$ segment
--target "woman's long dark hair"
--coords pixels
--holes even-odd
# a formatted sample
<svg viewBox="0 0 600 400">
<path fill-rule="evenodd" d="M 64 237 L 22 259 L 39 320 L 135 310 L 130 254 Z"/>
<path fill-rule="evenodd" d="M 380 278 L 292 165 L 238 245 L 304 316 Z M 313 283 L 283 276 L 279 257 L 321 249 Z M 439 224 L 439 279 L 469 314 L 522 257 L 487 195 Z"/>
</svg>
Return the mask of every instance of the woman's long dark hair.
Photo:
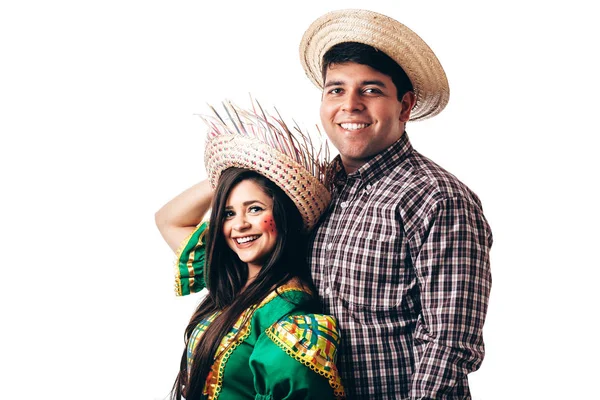
<svg viewBox="0 0 600 400">
<path fill-rule="evenodd" d="M 214 361 L 218 347 L 223 338 L 231 329 L 244 310 L 262 301 L 274 288 L 278 287 L 295 277 L 315 293 L 306 259 L 306 237 L 304 233 L 302 217 L 291 199 L 275 184 L 260 174 L 249 170 L 237 168 L 229 168 L 222 173 L 214 195 L 206 244 L 205 280 L 208 290 L 208 295 L 195 311 L 185 331 L 185 348 L 181 357 L 180 370 L 171 393 L 171 400 L 181 400 L 183 394 L 187 400 L 200 400 L 207 376 Z M 274 249 L 265 262 L 253 282 L 244 290 L 248 276 L 248 268 L 228 246 L 222 232 L 225 215 L 226 202 L 232 189 L 243 180 L 250 180 L 258 184 L 265 193 L 273 199 L 273 215 L 278 233 Z M 190 335 L 199 323 L 217 311 L 222 311 L 205 331 L 195 349 L 190 373 L 188 380 L 187 349 Z M 315 312 L 319 303 L 314 303 Z M 239 295 L 243 288 L 244 296 Z"/>
</svg>

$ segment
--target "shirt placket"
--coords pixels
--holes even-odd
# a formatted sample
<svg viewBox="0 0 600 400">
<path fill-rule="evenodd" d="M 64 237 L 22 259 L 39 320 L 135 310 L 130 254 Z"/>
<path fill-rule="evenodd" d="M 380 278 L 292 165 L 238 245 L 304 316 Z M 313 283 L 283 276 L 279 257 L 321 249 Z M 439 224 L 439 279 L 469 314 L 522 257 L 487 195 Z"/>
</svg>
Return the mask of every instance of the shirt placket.
<svg viewBox="0 0 600 400">
<path fill-rule="evenodd" d="M 340 253 L 343 249 L 340 248 L 340 243 L 344 243 L 344 240 L 348 240 L 348 230 L 347 225 L 353 216 L 349 210 L 360 185 L 359 179 L 353 178 L 347 178 L 346 183 L 338 188 L 337 194 L 334 198 L 332 206 L 333 208 L 331 217 L 334 223 L 329 223 L 325 233 L 325 238 L 324 242 L 325 250 L 325 274 L 326 278 L 325 287 L 323 292 L 328 301 L 333 298 L 333 284 L 335 280 L 343 278 L 339 274 Z"/>
</svg>

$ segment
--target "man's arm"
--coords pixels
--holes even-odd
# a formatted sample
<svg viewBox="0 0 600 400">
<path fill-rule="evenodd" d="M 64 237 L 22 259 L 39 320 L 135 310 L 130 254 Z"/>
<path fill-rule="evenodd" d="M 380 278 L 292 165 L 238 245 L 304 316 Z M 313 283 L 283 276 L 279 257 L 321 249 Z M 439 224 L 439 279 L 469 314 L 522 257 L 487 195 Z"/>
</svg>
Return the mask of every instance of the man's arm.
<svg viewBox="0 0 600 400">
<path fill-rule="evenodd" d="M 470 398 L 467 374 L 478 369 L 484 357 L 484 347 L 482 331 L 486 315 L 491 283 L 489 252 L 492 242 L 491 231 L 479 206 L 464 198 L 449 198 L 437 202 L 427 216 L 421 229 L 411 240 L 411 252 L 417 255 L 413 260 L 419 284 L 422 311 L 418 319 L 414 334 L 415 371 L 413 376 L 410 393 L 410 399 L 461 399 Z"/>
</svg>

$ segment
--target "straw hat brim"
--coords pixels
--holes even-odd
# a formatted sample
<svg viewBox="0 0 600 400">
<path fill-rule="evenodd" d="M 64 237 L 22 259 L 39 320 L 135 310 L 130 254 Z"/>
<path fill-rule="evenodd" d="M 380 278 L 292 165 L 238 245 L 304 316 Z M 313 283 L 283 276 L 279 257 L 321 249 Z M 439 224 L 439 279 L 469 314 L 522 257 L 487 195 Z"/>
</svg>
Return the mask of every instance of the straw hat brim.
<svg viewBox="0 0 600 400">
<path fill-rule="evenodd" d="M 357 42 L 372 46 L 387 54 L 403 68 L 413 85 L 416 97 L 416 103 L 411 113 L 410 120 L 416 121 L 432 117 L 440 113 L 449 101 L 449 87 L 446 75 L 438 59 L 428 45 L 414 32 L 399 22 L 385 15 L 370 11 L 355 9 L 347 9 L 327 13 L 313 22 L 304 34 L 300 44 L 300 56 L 302 65 L 307 75 L 316 86 L 323 90 L 322 69 L 323 55 L 333 46 L 345 42 Z"/>
<path fill-rule="evenodd" d="M 219 135 L 211 138 L 207 141 L 205 151 L 205 166 L 211 186 L 215 188 L 222 173 L 225 169 L 233 167 L 243 168 L 255 171 L 269 179 L 279 186 L 291 199 L 301 213 L 306 230 L 310 230 L 316 223 L 327 207 L 331 199 L 329 192 L 321 182 L 301 165 L 286 155 L 266 144 L 253 138 L 230 134 L 232 135 Z"/>
</svg>

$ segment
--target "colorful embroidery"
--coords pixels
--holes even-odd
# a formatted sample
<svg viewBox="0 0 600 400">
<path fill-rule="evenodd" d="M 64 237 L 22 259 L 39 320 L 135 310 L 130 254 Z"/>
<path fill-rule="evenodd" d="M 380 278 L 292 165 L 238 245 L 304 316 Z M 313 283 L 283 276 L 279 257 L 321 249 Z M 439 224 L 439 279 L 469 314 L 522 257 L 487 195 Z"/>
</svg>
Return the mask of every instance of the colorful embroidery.
<svg viewBox="0 0 600 400">
<path fill-rule="evenodd" d="M 267 336 L 290 356 L 328 379 L 330 385 L 334 390 L 337 399 L 345 398 L 345 392 L 335 364 L 337 348 L 339 337 L 336 320 L 330 316 L 318 314 L 306 314 L 297 316 L 290 316 L 274 324 L 266 330 Z"/>
<path fill-rule="evenodd" d="M 208 400 L 215 400 L 219 398 L 223 383 L 223 377 L 226 364 L 230 356 L 237 347 L 247 339 L 250 334 L 252 325 L 251 323 L 254 313 L 279 295 L 294 290 L 308 292 L 292 283 L 282 286 L 277 290 L 272 292 L 259 304 L 251 307 L 241 314 L 230 332 L 224 337 L 219 346 L 216 354 L 214 362 L 209 373 L 202 393 L 206 395 Z M 187 358 L 188 366 L 188 377 L 191 370 L 192 359 L 194 351 L 201 337 L 208 327 L 221 312 L 217 312 L 201 323 L 193 330 L 188 346 Z"/>
<path fill-rule="evenodd" d="M 176 253 L 175 272 L 175 291 L 176 295 L 181 296 L 200 291 L 205 287 L 204 276 L 205 249 L 204 240 L 208 226 L 208 222 L 203 222 L 184 240 Z"/>
<path fill-rule="evenodd" d="M 216 399 L 219 397 L 223 383 L 223 377 L 226 364 L 233 351 L 249 336 L 251 329 L 251 318 L 257 306 L 248 309 L 240 316 L 229 333 L 222 340 L 217 350 L 215 360 L 207 377 L 203 393 L 208 396 L 208 399 Z"/>
<path fill-rule="evenodd" d="M 187 349 L 187 365 L 188 377 L 191 372 L 191 369 L 193 361 L 193 354 L 198 343 L 201 338 L 208 327 L 216 318 L 219 314 L 219 312 L 216 312 L 206 319 L 200 322 L 196 327 L 190 336 Z"/>
</svg>

